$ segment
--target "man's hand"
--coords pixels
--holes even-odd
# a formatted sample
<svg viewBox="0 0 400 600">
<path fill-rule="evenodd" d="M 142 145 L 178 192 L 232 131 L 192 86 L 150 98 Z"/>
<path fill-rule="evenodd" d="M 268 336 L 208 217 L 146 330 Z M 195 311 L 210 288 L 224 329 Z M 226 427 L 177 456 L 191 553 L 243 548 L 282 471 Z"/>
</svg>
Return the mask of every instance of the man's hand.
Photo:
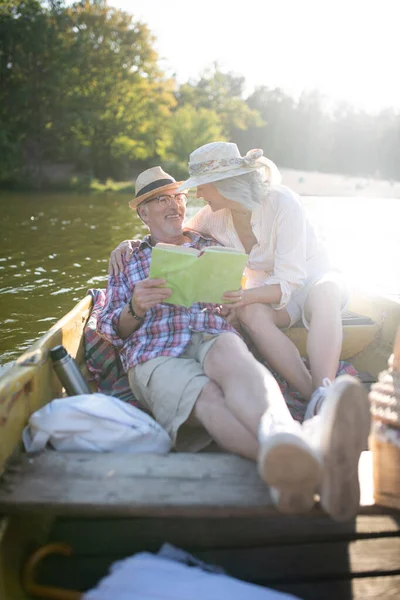
<svg viewBox="0 0 400 600">
<path fill-rule="evenodd" d="M 235 309 L 231 309 L 229 305 L 222 305 L 220 311 L 220 315 L 224 317 L 227 322 L 232 325 L 235 329 L 239 330 L 240 328 L 240 322 L 237 316 L 236 311 Z"/>
<path fill-rule="evenodd" d="M 137 283 L 132 298 L 132 307 L 135 313 L 139 317 L 144 317 L 147 311 L 168 298 L 171 294 L 171 290 L 160 286 L 165 285 L 166 279 L 146 279 Z M 118 333 L 121 339 L 125 339 L 140 327 L 141 321 L 133 318 L 129 311 L 129 303 L 127 303 L 123 309 L 120 315 L 118 327 Z"/>
<path fill-rule="evenodd" d="M 166 281 L 165 279 L 146 279 L 137 283 L 132 298 L 132 304 L 135 314 L 140 317 L 144 317 L 146 312 L 158 304 L 165 301 L 172 293 L 171 289 L 159 286 L 165 285 Z"/>
<path fill-rule="evenodd" d="M 123 256 L 127 262 L 128 261 L 134 250 L 136 248 L 140 245 L 140 240 L 124 240 L 111 252 L 108 271 L 110 275 L 117 276 L 119 272 L 123 270 Z"/>
</svg>

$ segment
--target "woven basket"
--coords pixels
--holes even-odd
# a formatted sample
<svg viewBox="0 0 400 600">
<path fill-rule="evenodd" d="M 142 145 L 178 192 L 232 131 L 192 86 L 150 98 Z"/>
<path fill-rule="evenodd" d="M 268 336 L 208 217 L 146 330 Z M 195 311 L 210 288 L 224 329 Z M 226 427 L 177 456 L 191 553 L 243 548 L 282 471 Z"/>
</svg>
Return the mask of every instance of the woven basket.
<svg viewBox="0 0 400 600">
<path fill-rule="evenodd" d="M 374 488 L 374 495 L 376 504 L 395 508 L 400 510 L 400 327 L 396 337 L 393 355 L 389 359 L 388 369 L 379 374 L 378 382 L 372 386 L 369 396 L 373 422 L 370 443 L 373 456 Z"/>
</svg>

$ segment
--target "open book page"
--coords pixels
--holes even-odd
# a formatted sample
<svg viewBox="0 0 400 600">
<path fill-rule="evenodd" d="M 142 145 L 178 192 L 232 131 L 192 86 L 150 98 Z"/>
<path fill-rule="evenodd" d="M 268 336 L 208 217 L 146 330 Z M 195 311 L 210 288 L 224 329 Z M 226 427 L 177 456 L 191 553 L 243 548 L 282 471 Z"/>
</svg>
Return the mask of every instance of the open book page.
<svg viewBox="0 0 400 600">
<path fill-rule="evenodd" d="M 155 248 L 164 250 L 164 251 L 177 253 L 182 254 L 193 254 L 197 256 L 202 252 L 202 251 L 192 247 L 177 245 L 165 243 L 156 243 Z"/>
<path fill-rule="evenodd" d="M 192 306 L 192 289 L 193 285 L 192 278 L 192 272 L 193 266 L 198 260 L 198 252 L 192 253 L 172 251 L 161 247 L 161 245 L 157 245 L 153 248 L 152 253 L 149 276 L 151 278 L 162 278 L 166 280 L 166 286 L 172 290 L 172 295 L 164 302 L 181 305 L 188 307 Z"/>
<path fill-rule="evenodd" d="M 217 252 L 209 251 L 208 247 L 202 256 L 201 255 L 194 266 L 194 292 L 197 302 L 209 302 L 217 304 L 222 304 L 222 295 L 227 291 L 232 291 L 240 289 L 243 272 L 247 262 L 248 258 L 247 254 L 238 252 L 221 252 L 219 247 Z"/>
<path fill-rule="evenodd" d="M 223 246 L 209 246 L 202 249 L 201 253 L 210 252 L 217 252 L 230 253 L 240 255 L 244 254 L 241 251 L 234 248 Z"/>
<path fill-rule="evenodd" d="M 203 253 L 198 256 L 199 250 L 195 253 L 181 252 L 167 248 L 160 243 L 153 247 L 149 278 L 165 278 L 168 286 L 172 291 L 172 295 L 165 302 L 189 307 L 196 302 L 203 302 L 221 304 L 223 292 L 239 289 L 244 268 L 247 262 L 247 255 L 236 251 L 232 252 L 221 247 L 214 247 L 218 251 L 210 251 L 210 247 L 205 248 Z M 182 250 L 196 250 L 191 248 L 181 247 Z"/>
</svg>

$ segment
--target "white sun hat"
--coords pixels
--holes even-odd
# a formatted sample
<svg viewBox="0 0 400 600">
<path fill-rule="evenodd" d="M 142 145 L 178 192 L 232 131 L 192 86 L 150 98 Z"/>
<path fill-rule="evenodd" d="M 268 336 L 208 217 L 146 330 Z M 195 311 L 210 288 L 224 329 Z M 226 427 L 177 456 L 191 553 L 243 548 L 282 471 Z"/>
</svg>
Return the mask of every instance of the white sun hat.
<svg viewBox="0 0 400 600">
<path fill-rule="evenodd" d="M 236 144 L 227 142 L 214 142 L 201 146 L 190 154 L 188 166 L 190 178 L 179 185 L 178 191 L 221 180 L 253 172 L 262 168 L 265 172 L 265 178 L 271 185 L 280 183 L 281 179 L 280 173 L 276 165 L 270 160 L 263 156 L 263 151 L 260 149 L 255 149 L 248 151 L 246 155 L 242 157 Z"/>
</svg>

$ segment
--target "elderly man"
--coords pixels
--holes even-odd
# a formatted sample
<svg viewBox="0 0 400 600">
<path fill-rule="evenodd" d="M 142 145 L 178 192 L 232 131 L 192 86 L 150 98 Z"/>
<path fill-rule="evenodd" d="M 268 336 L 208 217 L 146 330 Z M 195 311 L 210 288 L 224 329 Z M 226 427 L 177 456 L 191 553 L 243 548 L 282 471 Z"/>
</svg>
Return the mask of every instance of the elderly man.
<svg viewBox="0 0 400 600">
<path fill-rule="evenodd" d="M 334 463 L 342 440 L 339 432 L 343 422 L 343 407 L 349 393 L 356 394 L 360 402 L 365 400 L 361 387 L 351 379 L 339 382 L 327 403 L 327 417 L 322 428 L 316 423 L 313 431 L 307 431 L 310 443 L 300 425 L 292 419 L 278 385 L 270 372 L 254 358 L 237 332 L 221 315 L 217 305 L 197 303 L 189 309 L 164 302 L 171 293 L 163 279 L 148 279 L 152 247 L 159 242 L 202 248 L 216 241 L 197 232 L 183 229 L 187 194 L 177 192 L 178 183 L 158 166 L 141 173 L 136 182 L 136 197 L 129 203 L 151 231 L 124 261 L 122 272 L 110 275 L 107 288 L 106 303 L 99 320 L 99 333 L 117 346 L 132 389 L 139 401 L 169 433 L 177 451 L 199 451 L 213 441 L 226 450 L 258 462 L 260 475 L 274 490 L 273 496 L 279 508 L 287 512 L 305 511 L 313 506 L 315 492 L 322 487 L 328 491 L 324 506 L 336 519 L 352 517 L 342 507 L 343 488 L 337 486 L 337 471 L 332 468 L 324 474 L 324 461 L 329 453 Z"/>
</svg>

